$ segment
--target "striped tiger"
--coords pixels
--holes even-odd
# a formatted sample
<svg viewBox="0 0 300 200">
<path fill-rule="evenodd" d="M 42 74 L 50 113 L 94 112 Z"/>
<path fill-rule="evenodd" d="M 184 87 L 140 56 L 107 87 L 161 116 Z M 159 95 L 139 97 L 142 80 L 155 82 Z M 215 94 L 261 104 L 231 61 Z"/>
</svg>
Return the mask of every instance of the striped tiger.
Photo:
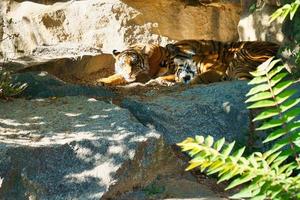
<svg viewBox="0 0 300 200">
<path fill-rule="evenodd" d="M 271 57 L 276 55 L 279 48 L 279 45 L 269 42 L 253 41 L 231 42 L 224 42 L 209 40 L 183 40 L 172 44 L 168 44 L 166 48 L 174 58 L 174 62 L 176 66 L 175 77 L 176 82 L 189 83 L 208 83 L 226 80 L 241 80 L 245 79 L 247 80 L 253 78 L 249 72 L 254 71 L 256 67 Z"/>
<path fill-rule="evenodd" d="M 136 44 L 123 51 L 118 51 L 114 49 L 112 53 L 115 59 L 115 74 L 106 78 L 103 78 L 97 81 L 105 85 L 119 85 L 134 82 L 140 82 L 144 83 L 152 79 L 156 78 L 156 81 L 161 84 L 165 84 L 166 82 L 170 82 L 175 80 L 175 66 L 173 60 L 170 56 L 169 52 L 163 47 L 158 45 L 148 45 Z"/>
</svg>

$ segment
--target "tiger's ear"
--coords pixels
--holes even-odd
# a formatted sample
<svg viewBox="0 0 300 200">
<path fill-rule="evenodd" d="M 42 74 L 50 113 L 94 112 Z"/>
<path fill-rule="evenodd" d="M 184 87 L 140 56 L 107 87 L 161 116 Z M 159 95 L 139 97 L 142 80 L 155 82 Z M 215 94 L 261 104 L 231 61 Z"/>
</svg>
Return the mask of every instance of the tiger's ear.
<svg viewBox="0 0 300 200">
<path fill-rule="evenodd" d="M 146 46 L 144 46 L 141 52 L 143 53 L 141 54 L 146 54 Z"/>
<path fill-rule="evenodd" d="M 113 50 L 112 53 L 114 57 L 120 54 L 121 53 L 117 50 Z"/>
<path fill-rule="evenodd" d="M 177 47 L 173 44 L 167 44 L 166 47 L 167 51 L 172 54 L 174 55 L 178 53 L 179 52 L 179 48 Z"/>
</svg>

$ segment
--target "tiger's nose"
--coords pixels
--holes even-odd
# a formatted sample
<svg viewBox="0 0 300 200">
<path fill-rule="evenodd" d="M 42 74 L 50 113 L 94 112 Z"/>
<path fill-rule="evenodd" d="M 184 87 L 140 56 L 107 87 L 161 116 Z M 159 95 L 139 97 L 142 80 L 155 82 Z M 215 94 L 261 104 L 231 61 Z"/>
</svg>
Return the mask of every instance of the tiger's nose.
<svg viewBox="0 0 300 200">
<path fill-rule="evenodd" d="M 184 82 L 186 83 L 191 80 L 191 76 L 187 76 L 183 77 Z"/>
</svg>

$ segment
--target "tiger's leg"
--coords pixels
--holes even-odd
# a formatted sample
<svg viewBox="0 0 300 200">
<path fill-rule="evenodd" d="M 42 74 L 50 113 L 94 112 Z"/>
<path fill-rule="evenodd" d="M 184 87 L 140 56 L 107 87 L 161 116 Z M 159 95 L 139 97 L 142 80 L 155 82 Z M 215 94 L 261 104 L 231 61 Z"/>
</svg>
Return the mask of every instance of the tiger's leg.
<svg viewBox="0 0 300 200">
<path fill-rule="evenodd" d="M 191 82 L 191 84 L 199 84 L 201 83 L 206 84 L 210 83 L 223 81 L 225 78 L 225 76 L 221 73 L 217 71 L 211 70 L 212 71 L 207 71 L 196 76 Z"/>
<path fill-rule="evenodd" d="M 102 78 L 97 80 L 98 83 L 105 85 L 113 86 L 117 85 L 121 85 L 127 83 L 123 76 L 122 76 L 118 74 L 113 74 L 115 75 L 112 75 L 106 78 Z"/>
<path fill-rule="evenodd" d="M 171 86 L 175 84 L 175 74 L 170 74 L 172 75 L 161 76 L 155 79 L 153 79 L 147 82 L 146 85 L 158 84 L 160 85 L 167 86 Z"/>
</svg>

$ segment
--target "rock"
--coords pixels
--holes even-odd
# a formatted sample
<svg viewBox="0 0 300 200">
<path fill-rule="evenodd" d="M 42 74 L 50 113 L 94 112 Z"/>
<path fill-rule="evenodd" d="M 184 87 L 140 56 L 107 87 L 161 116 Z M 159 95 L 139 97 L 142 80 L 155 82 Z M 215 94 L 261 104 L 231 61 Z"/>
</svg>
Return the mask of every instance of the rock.
<svg viewBox="0 0 300 200">
<path fill-rule="evenodd" d="M 22 74 L 28 80 L 32 79 L 32 89 L 29 93 L 33 100 L 18 99 L 8 102 L 0 102 L 1 115 L 0 120 L 0 177 L 2 184 L 0 191 L 0 196 L 6 199 L 120 199 L 183 198 L 200 198 L 218 199 L 222 196 L 228 196 L 214 189 L 215 185 L 205 181 L 200 184 L 197 179 L 184 169 L 187 165 L 186 160 L 179 157 L 177 152 L 171 147 L 176 143 L 196 134 L 209 134 L 217 138 L 225 136 L 228 141 L 237 140 L 239 145 L 244 144 L 247 137 L 249 118 L 243 102 L 245 93 L 248 87 L 245 82 L 238 81 L 212 84 L 207 86 L 199 85 L 191 87 L 176 86 L 165 89 L 150 90 L 137 96 L 127 92 L 127 98 L 120 103 L 123 108 L 112 104 L 114 96 L 105 96 L 105 91 L 99 89 L 99 100 L 82 96 L 62 97 L 41 99 L 36 97 L 46 96 L 50 92 L 62 95 L 61 91 L 68 91 L 70 86 L 66 85 L 50 76 L 42 77 L 32 73 Z M 89 95 L 82 91 L 64 95 Z M 23 80 L 21 75 L 18 80 Z"/>
<path fill-rule="evenodd" d="M 17 99 L 11 102 L 0 103 L 0 110 L 8 112 L 1 113 L 0 126 L 0 177 L 4 179 L 0 191 L 0 196 L 5 199 L 99 199 L 117 179 L 125 179 L 128 171 L 121 170 L 130 159 L 137 157 L 138 149 L 148 148 L 146 154 L 150 155 L 154 152 L 163 150 L 149 147 L 158 147 L 150 144 L 158 140 L 159 134 L 139 123 L 128 111 L 104 102 L 79 96 L 53 99 L 47 99 L 27 100 Z M 127 186 L 124 190 L 141 184 L 138 180 L 132 184 L 126 181 Z M 140 161 L 146 162 L 143 166 L 152 166 L 154 160 Z M 143 173 L 139 173 L 137 168 L 133 177 L 143 177 Z M 152 171 L 151 176 L 156 177 L 159 173 Z M 167 172 L 162 167 L 162 172 Z M 170 154 L 165 153 L 171 158 Z"/>
<path fill-rule="evenodd" d="M 145 93 L 146 97 L 141 98 L 137 96 L 130 97 L 124 100 L 121 106 L 131 111 L 139 121 L 145 125 L 153 125 L 163 136 L 167 143 L 172 144 L 178 143 L 188 137 L 192 137 L 200 134 L 205 136 L 210 135 L 217 139 L 225 136 L 228 141 L 237 140 L 240 145 L 244 145 L 249 131 L 249 114 L 244 101 L 246 100 L 245 95 L 248 91 L 249 87 L 246 82 L 238 81 L 233 82 L 227 82 L 204 85 L 198 85 L 193 87 L 189 87 L 185 90 L 176 89 L 166 94 L 158 94 L 161 92 L 151 93 Z"/>
<path fill-rule="evenodd" d="M 282 22 L 278 19 L 271 23 L 269 22 L 271 14 L 277 10 L 278 6 L 275 1 L 269 0 L 271 1 L 260 1 L 262 5 L 258 5 L 257 1 L 249 0 L 241 0 L 242 7 L 242 11 L 241 18 L 238 24 L 239 40 L 244 41 L 257 41 L 255 40 L 264 41 L 268 41 L 277 43 L 281 44 L 285 39 L 285 37 L 282 31 Z M 253 10 L 250 9 L 250 7 L 255 5 L 259 6 Z"/>
<path fill-rule="evenodd" d="M 19 83 L 27 83 L 27 88 L 23 91 L 21 95 L 28 98 L 42 98 L 55 97 L 72 96 L 76 96 L 83 95 L 81 96 L 99 97 L 104 97 L 106 98 L 116 96 L 110 91 L 102 87 L 88 86 L 84 86 L 67 83 L 46 72 L 28 72 L 26 73 L 14 74 L 14 82 Z"/>
<path fill-rule="evenodd" d="M 5 0 L 0 3 L 2 9 L 0 15 L 3 19 L 2 28 L 3 40 L 0 46 L 2 56 L 10 61 L 12 70 L 23 68 L 52 61 L 50 68 L 61 68 L 61 71 L 67 72 L 81 78 L 97 71 L 102 72 L 104 67 L 111 70 L 113 63 L 111 53 L 113 49 L 122 50 L 135 43 L 156 43 L 163 45 L 175 40 L 188 39 L 212 39 L 226 41 L 237 40 L 238 36 L 236 26 L 239 20 L 240 7 L 239 0 L 217 1 L 210 3 L 195 5 L 183 0 L 147 0 L 142 2 L 131 0 L 118 0 L 114 1 L 106 0 L 72 1 L 65 2 L 50 0 L 24 1 L 13 1 Z M 84 62 L 89 62 L 90 58 L 83 57 L 97 55 L 96 62 L 87 66 Z M 68 65 L 73 58 L 80 60 L 82 56 L 84 61 Z M 46 65 L 47 71 L 52 73 L 51 69 Z M 64 60 L 57 63 L 60 59 Z"/>
</svg>

